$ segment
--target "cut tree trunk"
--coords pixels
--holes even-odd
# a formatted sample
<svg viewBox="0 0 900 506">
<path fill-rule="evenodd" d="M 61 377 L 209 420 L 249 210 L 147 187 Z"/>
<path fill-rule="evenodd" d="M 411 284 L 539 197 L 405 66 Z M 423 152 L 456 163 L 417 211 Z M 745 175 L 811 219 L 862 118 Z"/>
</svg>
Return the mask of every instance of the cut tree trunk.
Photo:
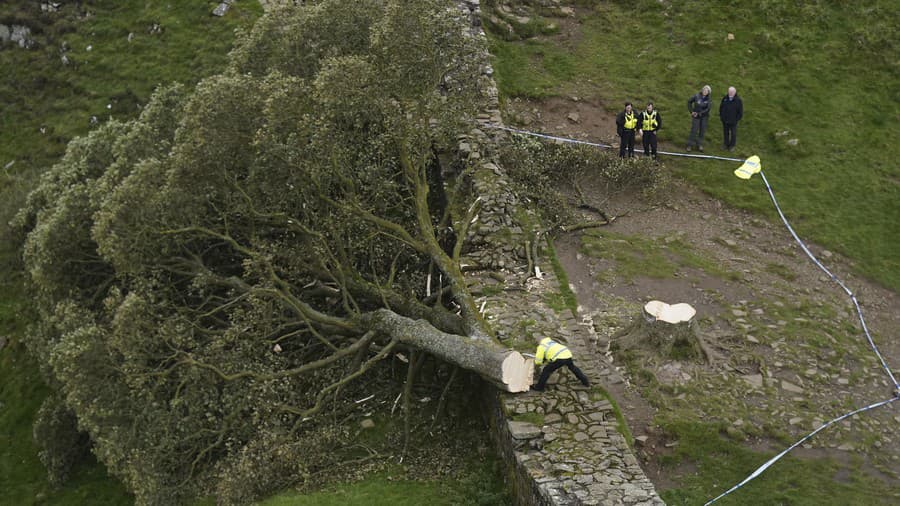
<svg viewBox="0 0 900 506">
<path fill-rule="evenodd" d="M 487 336 L 464 336 L 442 332 L 426 321 L 410 319 L 387 309 L 378 309 L 369 318 L 370 327 L 407 345 L 429 353 L 460 367 L 477 373 L 503 390 L 511 392 L 524 392 L 528 390 L 532 382 L 534 367 L 533 359 L 527 358 L 517 351 L 506 348 L 496 343 Z"/>
<path fill-rule="evenodd" d="M 644 305 L 641 316 L 624 333 L 617 341 L 620 351 L 638 348 L 650 349 L 667 358 L 700 358 L 710 361 L 712 356 L 699 334 L 699 329 L 695 319 L 696 310 L 688 304 L 682 303 L 670 305 L 660 301 L 653 300 Z"/>
</svg>

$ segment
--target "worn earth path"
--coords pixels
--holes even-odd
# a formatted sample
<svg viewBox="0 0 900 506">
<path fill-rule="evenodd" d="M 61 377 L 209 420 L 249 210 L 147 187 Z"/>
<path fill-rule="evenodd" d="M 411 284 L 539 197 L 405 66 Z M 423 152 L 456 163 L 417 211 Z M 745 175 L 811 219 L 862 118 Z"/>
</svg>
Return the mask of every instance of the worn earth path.
<svg viewBox="0 0 900 506">
<path fill-rule="evenodd" d="M 842 290 L 810 263 L 781 224 L 729 207 L 685 184 L 677 183 L 666 204 L 641 208 L 630 201 L 628 215 L 601 229 L 557 239 L 557 253 L 572 282 L 582 313 L 596 322 L 599 350 L 608 349 L 616 331 L 630 324 L 645 301 L 655 298 L 670 303 L 687 302 L 697 308 L 703 336 L 719 357 L 713 365 L 652 356 L 628 367 L 614 360 L 626 382 L 624 389 L 612 385 L 636 438 L 643 444 L 637 453 L 649 475 L 660 490 L 679 484 L 681 476 L 692 471 L 689 466 L 663 468 L 658 461 L 679 443 L 660 431 L 654 419 L 661 412 L 699 421 L 727 424 L 731 437 L 756 450 L 779 451 L 831 418 L 892 396 L 892 387 L 863 336 L 852 305 Z M 863 459 L 862 468 L 898 491 L 900 405 L 895 404 L 857 416 L 827 429 L 794 452 L 796 456 L 813 458 L 830 457 L 851 467 L 854 460 Z M 900 344 L 895 337 L 900 329 L 897 294 L 854 274 L 852 261 L 807 242 L 813 252 L 858 296 L 876 344 L 895 372 L 900 360 Z M 610 215 L 621 214 L 627 209 L 611 204 Z M 654 275 L 655 263 L 668 265 Z"/>
</svg>

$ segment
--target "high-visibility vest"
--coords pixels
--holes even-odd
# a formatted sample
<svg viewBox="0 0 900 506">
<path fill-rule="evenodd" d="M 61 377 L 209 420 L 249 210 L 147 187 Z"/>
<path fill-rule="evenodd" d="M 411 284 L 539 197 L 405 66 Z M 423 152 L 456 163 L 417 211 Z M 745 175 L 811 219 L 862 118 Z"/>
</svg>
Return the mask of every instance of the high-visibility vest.
<svg viewBox="0 0 900 506">
<path fill-rule="evenodd" d="M 625 118 L 624 125 L 624 129 L 632 130 L 636 128 L 637 123 L 637 119 L 633 112 L 631 113 L 626 113 L 624 117 Z"/>
<path fill-rule="evenodd" d="M 573 357 L 571 351 L 564 345 L 551 340 L 545 340 L 538 345 L 535 357 L 535 364 L 540 365 L 546 361 L 548 363 L 557 360 L 569 359 Z"/>
<path fill-rule="evenodd" d="M 657 111 L 654 110 L 652 113 L 648 114 L 646 111 L 642 112 L 642 130 L 647 131 L 655 131 L 657 128 Z"/>
</svg>

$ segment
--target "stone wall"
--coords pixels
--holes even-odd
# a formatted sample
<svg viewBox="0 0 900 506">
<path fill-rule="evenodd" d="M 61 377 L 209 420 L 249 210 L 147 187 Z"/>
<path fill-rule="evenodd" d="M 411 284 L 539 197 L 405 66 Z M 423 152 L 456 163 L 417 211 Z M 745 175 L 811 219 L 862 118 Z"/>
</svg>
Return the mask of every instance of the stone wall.
<svg viewBox="0 0 900 506">
<path fill-rule="evenodd" d="M 622 432 L 612 404 L 600 389 L 582 387 L 569 372 L 563 369 L 552 376 L 548 391 L 510 394 L 487 388 L 483 402 L 495 445 L 509 467 L 516 504 L 545 506 L 620 504 L 649 506 L 664 504 L 641 468 Z M 538 249 L 529 247 L 539 236 L 539 225 L 524 226 L 523 222 L 538 224 L 539 220 L 522 205 L 511 190 L 494 148 L 505 134 L 491 126 L 502 125 L 497 88 L 493 78 L 486 52 L 482 78 L 485 84 L 486 108 L 478 117 L 476 128 L 459 140 L 458 155 L 482 205 L 475 223 L 470 226 L 468 242 L 471 246 L 463 260 L 463 264 L 493 270 L 492 275 L 480 271 L 469 275 L 470 285 L 484 316 L 502 341 L 533 347 L 546 336 L 566 343 L 574 353 L 577 364 L 596 385 L 623 382 L 615 369 L 598 350 L 592 321 L 579 321 L 569 309 L 560 310 L 549 307 L 548 301 L 560 292 L 559 283 L 546 259 L 527 254 Z M 482 37 L 479 0 L 459 0 L 460 6 L 471 14 L 471 30 Z M 531 262 L 544 271 L 537 277 Z"/>
</svg>

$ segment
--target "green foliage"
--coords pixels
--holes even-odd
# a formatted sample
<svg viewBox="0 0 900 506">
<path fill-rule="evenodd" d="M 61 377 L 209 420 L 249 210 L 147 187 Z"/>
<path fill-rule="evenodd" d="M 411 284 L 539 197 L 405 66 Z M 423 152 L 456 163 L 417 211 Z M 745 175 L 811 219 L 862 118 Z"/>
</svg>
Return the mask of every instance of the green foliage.
<svg viewBox="0 0 900 506">
<path fill-rule="evenodd" d="M 335 0 L 265 16 L 253 31 L 240 35 L 227 72 L 203 79 L 193 91 L 179 84 L 159 88 L 134 121 L 110 121 L 71 142 L 63 158 L 45 174 L 13 222 L 25 239 L 23 256 L 39 320 L 26 344 L 65 406 L 47 405 L 35 433 L 61 435 L 68 410 L 92 439 L 94 454 L 135 493 L 138 504 L 177 504 L 213 492 L 226 504 L 239 504 L 332 466 L 349 443 L 346 432 L 315 416 L 328 401 L 335 412 L 354 408 L 345 396 L 363 396 L 366 385 L 351 382 L 388 353 L 394 343 L 367 331 L 365 312 L 388 304 L 402 313 L 421 286 L 434 234 L 427 197 L 434 150 L 447 146 L 478 105 L 477 40 L 460 36 L 459 14 L 438 1 L 349 3 Z M 54 480 L 63 477 L 70 458 L 58 437 L 44 452 Z M 367 349 L 374 338 L 382 339 L 378 354 Z M 354 19 L 368 23 L 362 37 Z M 294 50 L 270 52 L 269 43 Z M 298 63 L 294 49 L 309 57 Z"/>
<path fill-rule="evenodd" d="M 78 430 L 76 417 L 65 405 L 62 400 L 51 394 L 45 400 L 38 412 L 34 427 L 34 440 L 42 448 L 39 454 L 41 461 L 47 469 L 49 482 L 56 487 L 65 483 L 69 479 L 73 466 L 86 457 L 89 449 L 89 439 L 86 434 Z"/>
<path fill-rule="evenodd" d="M 580 19 L 579 34 L 564 41 L 538 37 L 520 43 L 491 38 L 498 84 L 503 96 L 601 96 L 606 103 L 653 100 L 666 120 L 659 139 L 681 147 L 690 128 L 684 104 L 703 84 L 711 84 L 716 101 L 733 84 L 744 99 L 745 116 L 740 126 L 737 156 L 757 154 L 785 212 L 802 237 L 853 258 L 856 270 L 896 290 L 900 285 L 900 262 L 897 255 L 900 220 L 896 220 L 896 202 L 900 200 L 900 170 L 895 162 L 900 150 L 885 132 L 897 131 L 900 124 L 900 101 L 895 87 L 885 85 L 896 81 L 897 40 L 893 1 L 877 0 L 854 2 L 797 2 L 770 0 L 760 3 L 713 5 L 703 2 L 590 2 L 591 11 Z M 703 190 L 731 204 L 777 218 L 759 181 L 740 183 L 722 161 L 667 159 L 666 164 Z M 721 138 L 721 126 L 714 116 L 707 134 L 713 155 Z M 795 147 L 786 143 L 788 139 L 799 139 Z"/>
<path fill-rule="evenodd" d="M 647 159 L 622 159 L 610 153 L 584 146 L 572 146 L 546 143 L 526 138 L 514 137 L 502 147 L 501 160 L 518 193 L 536 204 L 546 225 L 552 226 L 571 225 L 575 219 L 565 194 L 573 192 L 585 198 L 587 192 L 594 201 L 605 201 L 614 195 L 634 189 L 649 199 L 666 187 L 667 177 L 658 165 Z M 577 202 L 576 205 L 587 204 L 592 202 Z"/>
</svg>

